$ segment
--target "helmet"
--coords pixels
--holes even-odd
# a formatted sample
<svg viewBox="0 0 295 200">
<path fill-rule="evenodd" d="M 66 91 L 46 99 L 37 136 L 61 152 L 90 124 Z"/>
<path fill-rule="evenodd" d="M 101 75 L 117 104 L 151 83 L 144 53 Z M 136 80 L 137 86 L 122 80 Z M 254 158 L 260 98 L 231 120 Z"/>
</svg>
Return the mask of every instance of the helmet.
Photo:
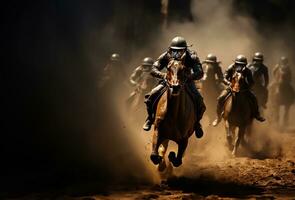
<svg viewBox="0 0 295 200">
<path fill-rule="evenodd" d="M 171 42 L 170 47 L 172 49 L 178 50 L 179 49 L 186 49 L 187 47 L 187 43 L 185 39 L 182 37 L 178 36 L 174 38 L 173 38 Z"/>
<path fill-rule="evenodd" d="M 211 54 L 208 54 L 205 60 L 205 62 L 212 63 L 216 63 L 217 61 L 217 57 L 215 55 L 210 53 Z"/>
<path fill-rule="evenodd" d="M 283 55 L 280 59 L 280 64 L 287 64 L 288 62 L 288 58 L 284 56 Z"/>
<path fill-rule="evenodd" d="M 263 61 L 264 59 L 264 57 L 262 53 L 258 52 L 256 52 L 253 57 L 253 61 Z"/>
<path fill-rule="evenodd" d="M 115 53 L 111 55 L 110 60 L 113 61 L 119 61 L 120 59 L 120 55 L 116 53 Z"/>
<path fill-rule="evenodd" d="M 151 57 L 145 57 L 142 61 L 142 65 L 149 66 L 153 65 L 154 61 Z"/>
<path fill-rule="evenodd" d="M 234 60 L 235 64 L 238 64 L 247 65 L 247 58 L 243 55 L 238 55 L 235 60 L 235 62 Z"/>
</svg>

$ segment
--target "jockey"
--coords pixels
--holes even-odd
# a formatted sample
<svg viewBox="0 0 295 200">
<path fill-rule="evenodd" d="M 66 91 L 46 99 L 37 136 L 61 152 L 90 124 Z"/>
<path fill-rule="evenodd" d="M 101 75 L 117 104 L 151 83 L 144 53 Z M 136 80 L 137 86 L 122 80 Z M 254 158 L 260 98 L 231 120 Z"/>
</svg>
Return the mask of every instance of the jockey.
<svg viewBox="0 0 295 200">
<path fill-rule="evenodd" d="M 203 76 L 203 71 L 202 66 L 195 52 L 188 49 L 187 43 L 185 39 L 181 37 L 176 37 L 172 39 L 172 40 L 168 51 L 164 52 L 153 65 L 151 73 L 156 78 L 163 79 L 159 83 L 150 93 L 146 95 L 145 100 L 147 107 L 148 116 L 143 128 L 145 131 L 149 131 L 154 121 L 154 111 L 153 106 L 156 100 L 158 99 L 166 85 L 165 83 L 166 73 L 160 71 L 165 68 L 166 68 L 168 64 L 171 59 L 175 59 L 177 60 L 184 59 L 184 65 L 189 68 L 191 68 L 192 73 L 187 83 L 190 89 L 194 96 L 194 100 L 196 107 L 196 111 L 197 121 L 195 125 L 195 134 L 197 138 L 201 138 L 203 135 L 203 131 L 200 122 L 204 113 L 206 109 L 203 99 L 195 85 L 194 80 L 200 80 Z"/>
<path fill-rule="evenodd" d="M 208 54 L 204 62 L 203 63 L 204 75 L 203 79 L 205 80 L 209 78 L 214 78 L 214 80 L 218 85 L 222 83 L 223 83 L 223 76 L 222 69 L 220 65 L 220 62 L 217 61 L 217 57 L 214 55 L 210 53 L 211 54 Z M 214 70 L 213 69 L 213 74 L 210 74 L 209 76 L 208 67 L 210 65 L 212 65 Z"/>
<path fill-rule="evenodd" d="M 262 103 L 264 108 L 266 108 L 267 99 L 268 93 L 268 89 L 267 89 L 269 82 L 269 80 L 268 67 L 263 64 L 263 62 L 264 58 L 262 53 L 258 52 L 256 52 L 253 57 L 253 62 L 248 65 L 248 67 L 252 72 L 253 77 L 254 81 L 255 85 L 254 83 L 253 89 L 254 93 L 262 92 L 264 92 L 260 90 L 260 88 L 264 89 L 265 92 L 266 90 L 265 98 Z"/>
<path fill-rule="evenodd" d="M 273 75 L 276 82 L 280 81 L 277 79 L 279 79 L 279 75 L 280 69 L 283 73 L 284 71 L 286 75 L 286 77 L 284 77 L 284 81 L 288 83 L 291 83 L 292 81 L 292 74 L 291 70 L 289 66 L 288 59 L 284 56 L 283 55 L 280 59 L 279 63 L 274 67 L 273 71 Z"/>
<path fill-rule="evenodd" d="M 112 79 L 115 80 L 115 79 L 119 81 L 120 82 L 124 82 L 126 77 L 126 74 L 124 70 L 124 65 L 121 60 L 120 55 L 116 53 L 114 53 L 110 56 L 110 60 L 109 61 L 103 70 L 103 75 L 101 79 L 99 81 L 99 87 L 102 87 L 104 84 Z"/>
<path fill-rule="evenodd" d="M 228 86 L 221 94 L 218 98 L 217 109 L 217 117 L 213 123 L 211 124 L 216 127 L 221 120 L 222 116 L 222 112 L 225 101 L 230 94 L 231 92 L 231 81 L 233 80 L 235 72 L 241 72 L 244 77 L 245 77 L 245 81 L 243 83 L 240 87 L 240 89 L 246 91 L 249 97 L 250 103 L 254 117 L 255 118 L 259 121 L 262 122 L 266 120 L 260 115 L 260 114 L 256 97 L 250 90 L 254 83 L 251 71 L 246 67 L 247 63 L 247 59 L 246 57 L 242 55 L 238 55 L 235 60 L 233 64 L 231 64 L 225 72 L 224 77 L 224 81 Z"/>
<path fill-rule="evenodd" d="M 147 57 L 142 60 L 142 64 L 135 69 L 131 75 L 129 79 L 129 82 L 134 86 L 138 85 L 143 79 L 148 78 L 146 77 L 151 75 L 150 74 L 154 61 L 151 57 Z"/>
</svg>

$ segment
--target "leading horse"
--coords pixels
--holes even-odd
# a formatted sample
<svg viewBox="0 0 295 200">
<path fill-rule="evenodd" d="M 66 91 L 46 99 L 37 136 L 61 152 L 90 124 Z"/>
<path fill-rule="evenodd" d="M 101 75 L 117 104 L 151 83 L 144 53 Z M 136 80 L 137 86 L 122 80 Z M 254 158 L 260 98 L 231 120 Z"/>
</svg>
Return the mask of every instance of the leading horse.
<svg viewBox="0 0 295 200">
<path fill-rule="evenodd" d="M 169 140 L 176 142 L 178 146 L 178 150 L 177 155 L 171 151 L 168 157 L 173 166 L 178 168 L 182 163 L 182 158 L 187 147 L 189 137 L 194 133 L 194 125 L 196 121 L 195 111 L 194 113 L 195 106 L 186 84 L 188 78 L 191 72 L 189 68 L 185 67 L 181 61 L 175 60 L 171 60 L 168 65 L 167 69 L 166 84 L 167 82 L 166 90 L 160 98 L 156 110 L 152 147 L 152 152 L 150 158 L 155 165 L 159 164 L 159 171 L 163 171 L 166 167 L 165 162 L 165 155 L 168 145 Z"/>
<path fill-rule="evenodd" d="M 227 98 L 224 105 L 223 118 L 225 122 L 225 127 L 227 136 L 227 140 L 228 144 L 230 150 L 232 150 L 232 155 L 236 157 L 238 146 L 239 148 L 240 143 L 245 144 L 245 133 L 247 132 L 250 134 L 252 123 L 254 118 L 251 111 L 251 105 L 250 105 L 247 92 L 251 92 L 248 90 L 240 90 L 241 86 L 245 80 L 245 78 L 241 72 L 235 72 L 233 80 L 230 88 L 231 92 Z M 237 135 L 235 134 L 238 127 L 238 131 Z M 235 137 L 234 142 L 232 141 Z"/>
</svg>

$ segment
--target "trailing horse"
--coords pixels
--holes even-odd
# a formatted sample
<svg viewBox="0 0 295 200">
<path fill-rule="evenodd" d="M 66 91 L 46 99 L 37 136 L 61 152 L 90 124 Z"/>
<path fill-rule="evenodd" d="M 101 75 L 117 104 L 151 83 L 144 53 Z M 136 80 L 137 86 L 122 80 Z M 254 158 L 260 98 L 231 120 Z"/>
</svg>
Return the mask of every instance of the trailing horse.
<svg viewBox="0 0 295 200">
<path fill-rule="evenodd" d="M 239 72 L 235 72 L 231 87 L 231 93 L 227 98 L 224 105 L 223 116 L 223 120 L 224 118 L 228 145 L 230 150 L 232 151 L 232 155 L 236 155 L 238 147 L 239 147 L 240 143 L 245 144 L 245 134 L 246 132 L 250 133 L 252 123 L 254 118 L 251 111 L 251 107 L 248 94 L 249 90 L 240 90 L 240 86 L 244 81 L 245 77 Z M 238 127 L 238 132 L 236 136 L 236 130 Z"/>
</svg>

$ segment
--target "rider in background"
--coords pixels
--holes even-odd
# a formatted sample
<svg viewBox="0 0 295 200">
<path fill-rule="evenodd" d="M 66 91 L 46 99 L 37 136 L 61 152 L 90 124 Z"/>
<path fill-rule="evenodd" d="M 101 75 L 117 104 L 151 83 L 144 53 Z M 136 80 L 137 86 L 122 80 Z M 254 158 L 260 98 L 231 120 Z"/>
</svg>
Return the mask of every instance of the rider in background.
<svg viewBox="0 0 295 200">
<path fill-rule="evenodd" d="M 135 69 L 131 75 L 129 79 L 130 84 L 134 87 L 135 87 L 135 89 L 130 95 L 127 102 L 132 100 L 135 96 L 136 94 L 141 93 L 139 94 L 144 94 L 148 91 L 149 91 L 157 84 L 157 80 L 150 74 L 151 72 L 152 66 L 154 62 L 154 61 L 151 57 L 147 57 L 142 60 L 142 64 Z"/>
<path fill-rule="evenodd" d="M 248 67 L 252 72 L 253 77 L 254 81 L 253 92 L 257 95 L 263 93 L 263 98 L 259 99 L 262 102 L 258 102 L 265 108 L 266 108 L 266 104 L 268 99 L 268 91 L 267 86 L 268 88 L 269 80 L 268 67 L 264 65 L 263 60 L 264 62 L 264 57 L 262 53 L 258 52 L 256 52 L 253 57 L 253 62 L 248 65 Z"/>
<path fill-rule="evenodd" d="M 238 55 L 235 60 L 233 64 L 231 64 L 225 72 L 224 77 L 224 83 L 229 86 L 221 93 L 222 94 L 218 97 L 217 110 L 217 117 L 212 124 L 213 126 L 217 126 L 218 124 L 221 120 L 222 116 L 222 112 L 225 101 L 228 98 L 232 91 L 231 87 L 234 76 L 236 72 L 240 73 L 245 77 L 245 81 L 240 85 L 240 90 L 242 90 L 247 93 L 252 110 L 254 118 L 261 122 L 265 121 L 265 120 L 260 114 L 256 97 L 250 90 L 254 83 L 254 82 L 251 71 L 246 67 L 247 63 L 247 58 L 243 55 Z"/>
<path fill-rule="evenodd" d="M 136 86 L 142 82 L 152 76 L 150 74 L 154 61 L 151 57 L 147 57 L 142 60 L 142 64 L 135 69 L 131 75 L 129 79 L 129 83 L 130 82 L 132 86 Z"/>
<path fill-rule="evenodd" d="M 220 65 L 220 62 L 217 61 L 217 57 L 214 55 L 210 53 L 211 54 L 208 54 L 204 62 L 203 63 L 204 75 L 203 80 L 206 80 L 211 78 L 215 80 L 213 81 L 216 82 L 216 85 L 219 86 L 222 84 L 224 79 L 222 69 Z M 210 67 L 211 64 L 213 71 L 209 71 Z M 219 89 L 220 89 L 220 87 L 216 88 Z"/>
<path fill-rule="evenodd" d="M 284 81 L 290 83 L 291 85 L 292 79 L 292 74 L 291 70 L 289 66 L 288 59 L 284 56 L 283 55 L 280 59 L 279 63 L 274 67 L 273 71 L 273 75 L 275 82 L 278 82 L 280 77 L 280 70 L 282 73 L 283 71 L 286 76 L 284 77 Z"/>
<path fill-rule="evenodd" d="M 112 82 L 111 80 L 113 80 L 113 82 L 115 82 L 114 79 L 115 80 L 119 82 L 124 82 L 126 78 L 126 74 L 124 70 L 124 66 L 122 62 L 119 54 L 115 53 L 113 53 L 110 57 L 110 59 L 103 70 L 103 74 L 101 79 L 99 81 L 99 87 L 102 87 L 106 85 L 107 83 Z"/>
<path fill-rule="evenodd" d="M 195 52 L 188 49 L 187 43 L 185 39 L 181 37 L 175 37 L 171 42 L 170 46 L 167 51 L 163 53 L 153 65 L 151 73 L 154 77 L 161 79 L 158 85 L 148 94 L 146 96 L 145 102 L 147 106 L 148 117 L 143 127 L 144 130 L 149 131 L 154 121 L 154 111 L 153 106 L 155 102 L 159 97 L 162 93 L 163 90 L 166 86 L 165 80 L 166 78 L 166 73 L 160 71 L 167 67 L 168 63 L 173 59 L 178 60 L 183 60 L 185 67 L 191 68 L 192 73 L 188 79 L 187 83 L 189 88 L 194 96 L 194 100 L 196 109 L 195 110 L 197 118 L 197 121 L 195 125 L 195 134 L 197 138 L 201 138 L 203 135 L 203 131 L 200 122 L 204 113 L 206 109 L 203 99 L 201 95 L 197 89 L 195 85 L 195 80 L 200 80 L 203 76 L 203 70 L 200 61 Z"/>
</svg>

